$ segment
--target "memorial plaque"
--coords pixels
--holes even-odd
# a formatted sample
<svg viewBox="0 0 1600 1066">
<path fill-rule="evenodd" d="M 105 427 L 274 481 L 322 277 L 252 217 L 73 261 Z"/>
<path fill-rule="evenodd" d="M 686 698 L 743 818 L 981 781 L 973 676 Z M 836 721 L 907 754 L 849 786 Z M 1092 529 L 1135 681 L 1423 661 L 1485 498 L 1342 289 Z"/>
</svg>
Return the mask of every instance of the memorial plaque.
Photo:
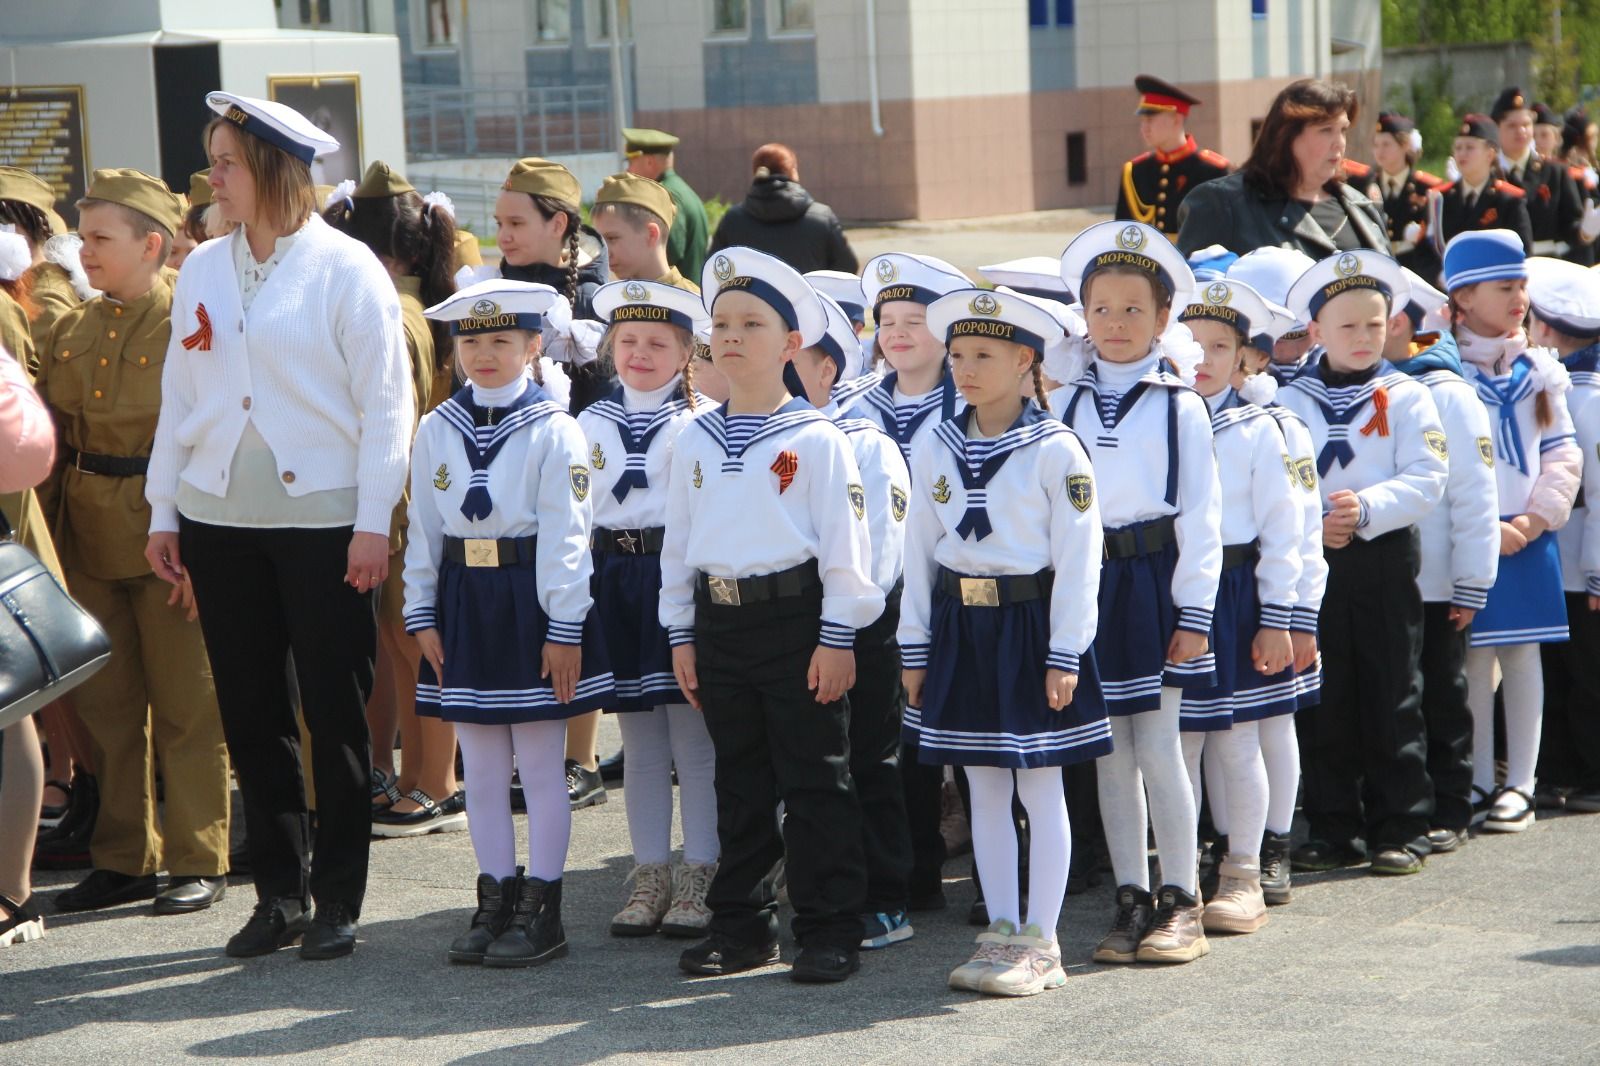
<svg viewBox="0 0 1600 1066">
<path fill-rule="evenodd" d="M 57 210 L 72 223 L 77 215 L 73 206 L 84 195 L 87 185 L 87 143 L 84 118 L 84 90 L 82 86 L 32 86 L 0 89 L 0 164 L 25 169 L 50 183 L 57 190 Z"/>
<path fill-rule="evenodd" d="M 294 108 L 314 124 L 341 143 L 335 152 L 319 155 L 311 165 L 313 181 L 319 184 L 335 185 L 345 179 L 359 181 L 362 177 L 360 77 L 356 72 L 335 74 L 270 76 L 268 82 L 270 99 Z"/>
</svg>

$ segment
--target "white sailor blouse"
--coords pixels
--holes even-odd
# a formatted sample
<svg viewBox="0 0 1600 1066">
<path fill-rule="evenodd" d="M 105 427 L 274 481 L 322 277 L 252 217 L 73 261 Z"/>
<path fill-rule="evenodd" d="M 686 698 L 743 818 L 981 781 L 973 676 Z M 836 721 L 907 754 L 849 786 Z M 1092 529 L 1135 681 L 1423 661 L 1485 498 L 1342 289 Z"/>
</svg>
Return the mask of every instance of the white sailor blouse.
<svg viewBox="0 0 1600 1066">
<path fill-rule="evenodd" d="M 866 418 L 877 422 L 898 444 L 904 459 L 909 463 L 914 444 L 932 432 L 937 426 L 966 408 L 947 365 L 939 384 L 934 389 L 906 403 L 896 404 L 898 373 L 892 371 L 877 379 L 874 385 L 863 390 L 852 384 L 844 388 L 842 397 L 836 401 L 847 416 Z"/>
<path fill-rule="evenodd" d="M 1558 361 L 1545 349 L 1529 349 L 1516 356 L 1500 375 L 1464 358 L 1464 373 L 1489 413 L 1494 438 L 1495 470 L 1501 515 L 1515 515 L 1536 511 L 1552 529 L 1560 529 L 1567 521 L 1576 487 L 1561 476 L 1562 450 L 1576 447 L 1576 433 L 1565 395 L 1570 377 Z M 1535 407 L 1540 391 L 1545 392 L 1552 419 L 1550 426 L 1539 426 Z M 1546 499 L 1537 500 L 1542 488 Z"/>
<path fill-rule="evenodd" d="M 904 565 L 906 523 L 910 501 L 910 478 L 908 466 L 895 441 L 884 432 L 878 423 L 867 419 L 849 418 L 836 420 L 836 424 L 846 435 L 861 474 L 866 497 L 866 517 L 871 548 L 871 573 L 874 583 L 887 595 L 900 582 Z"/>
<path fill-rule="evenodd" d="M 578 414 L 577 419 L 588 443 L 586 463 L 590 471 L 593 526 L 608 529 L 639 529 L 664 526 L 667 507 L 666 495 L 673 444 L 697 412 L 716 406 L 712 400 L 697 395 L 695 408 L 691 408 L 682 393 L 680 376 L 656 392 L 666 397 L 653 410 L 648 404 L 657 394 L 634 394 L 644 405 L 630 410 L 630 398 L 622 386 Z"/>
<path fill-rule="evenodd" d="M 1565 358 L 1563 362 L 1571 376 L 1572 388 L 1566 398 L 1583 458 L 1582 483 L 1569 521 L 1558 533 L 1565 591 L 1600 595 L 1600 345 L 1594 345 Z"/>
<path fill-rule="evenodd" d="M 1212 426 L 1221 490 L 1221 538 L 1224 545 L 1258 542 L 1259 550 L 1255 570 L 1262 628 L 1289 630 L 1302 568 L 1301 551 L 1305 495 L 1291 461 L 1287 461 L 1286 444 L 1276 422 L 1264 408 L 1246 402 L 1229 387 L 1212 410 Z"/>
<path fill-rule="evenodd" d="M 1301 535 L 1299 550 L 1301 567 L 1291 619 L 1291 631 L 1317 635 L 1321 603 L 1325 595 L 1328 569 L 1323 550 L 1321 505 L 1312 438 L 1305 422 L 1291 411 L 1274 402 L 1267 409 L 1277 423 L 1285 441 L 1284 463 L 1286 471 L 1292 471 L 1300 493 Z"/>
<path fill-rule="evenodd" d="M 1481 610 L 1497 577 L 1501 541 L 1494 451 L 1489 417 L 1472 384 L 1455 372 L 1436 368 L 1415 377 L 1430 390 L 1449 444 L 1447 458 L 1448 473 L 1443 501 L 1418 523 L 1421 540 L 1421 566 L 1418 584 L 1424 601 Z"/>
</svg>

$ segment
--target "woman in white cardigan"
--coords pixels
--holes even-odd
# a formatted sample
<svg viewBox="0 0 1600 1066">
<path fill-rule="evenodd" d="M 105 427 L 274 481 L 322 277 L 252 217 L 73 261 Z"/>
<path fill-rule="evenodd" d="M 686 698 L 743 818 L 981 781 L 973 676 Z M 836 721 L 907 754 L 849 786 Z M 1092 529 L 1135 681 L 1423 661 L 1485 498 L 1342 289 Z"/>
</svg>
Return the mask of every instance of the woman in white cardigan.
<svg viewBox="0 0 1600 1066">
<path fill-rule="evenodd" d="M 413 404 L 397 294 L 383 267 L 365 246 L 331 229 L 316 214 L 309 162 L 338 145 L 297 112 L 276 103 L 214 92 L 206 100 L 217 114 L 205 134 L 214 202 L 236 230 L 193 251 L 177 281 L 157 432 L 146 485 L 153 514 L 147 555 L 156 574 L 171 582 L 191 577 L 211 660 L 227 742 L 243 798 L 258 905 L 250 921 L 226 946 L 237 957 L 270 953 L 303 937 L 301 956 L 331 959 L 351 952 L 367 878 L 370 748 L 363 710 L 372 684 L 376 634 L 373 596 L 387 574 L 389 519 L 406 477 Z M 311 852 L 297 722 L 286 664 L 292 654 L 300 708 L 310 735 L 317 810 L 316 848 Z"/>
</svg>

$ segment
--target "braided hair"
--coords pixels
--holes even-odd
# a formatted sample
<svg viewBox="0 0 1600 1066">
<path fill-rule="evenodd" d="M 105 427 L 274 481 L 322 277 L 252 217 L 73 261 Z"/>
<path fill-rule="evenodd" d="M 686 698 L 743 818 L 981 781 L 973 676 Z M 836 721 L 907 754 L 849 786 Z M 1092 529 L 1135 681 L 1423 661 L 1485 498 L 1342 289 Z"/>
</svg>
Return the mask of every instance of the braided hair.
<svg viewBox="0 0 1600 1066">
<path fill-rule="evenodd" d="M 1535 416 L 1537 425 L 1542 429 L 1550 426 L 1554 420 L 1554 414 L 1548 392 L 1541 388 L 1535 395 Z M 1448 295 L 1449 331 L 1455 337 L 1457 324 L 1463 321 L 1467 313 L 1458 303 L 1456 294 L 1463 289 L 1476 286 L 1462 286 L 1461 289 L 1452 290 Z"/>
<path fill-rule="evenodd" d="M 564 294 L 575 307 L 577 302 L 579 270 L 578 265 L 581 228 L 581 217 L 576 206 L 563 200 L 544 195 L 527 194 L 542 217 L 547 221 L 559 214 L 565 217 L 566 290 Z M 559 262 L 551 265 L 559 267 Z"/>
<path fill-rule="evenodd" d="M 1036 358 L 1032 365 L 1032 376 L 1035 396 L 1041 408 L 1048 410 L 1048 402 L 1043 380 L 1042 359 Z"/>
<path fill-rule="evenodd" d="M 452 215 L 440 206 L 428 205 L 416 190 L 393 196 L 365 197 L 337 201 L 323 212 L 326 223 L 362 242 L 381 258 L 392 261 L 407 275 L 420 278 L 420 300 L 425 307 L 442 302 L 456 291 L 454 272 L 456 228 Z M 451 343 L 446 323 L 431 322 L 436 351 L 447 351 Z"/>
</svg>

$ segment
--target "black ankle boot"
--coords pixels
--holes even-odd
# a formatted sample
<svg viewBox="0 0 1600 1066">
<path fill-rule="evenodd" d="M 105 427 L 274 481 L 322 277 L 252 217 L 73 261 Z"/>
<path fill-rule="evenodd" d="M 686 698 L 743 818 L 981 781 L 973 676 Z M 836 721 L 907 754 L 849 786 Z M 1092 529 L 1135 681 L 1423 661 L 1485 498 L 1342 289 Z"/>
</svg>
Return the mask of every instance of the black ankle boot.
<svg viewBox="0 0 1600 1066">
<path fill-rule="evenodd" d="M 537 966 L 567 955 L 568 948 L 560 916 L 561 880 L 548 881 L 524 876 L 520 867 L 515 881 L 513 903 L 505 929 L 486 949 L 483 962 L 488 967 L 522 967 Z"/>
<path fill-rule="evenodd" d="M 1203 899 L 1210 899 L 1216 894 L 1220 879 L 1220 868 L 1223 858 L 1228 852 L 1228 839 L 1225 833 L 1217 836 L 1208 849 L 1203 847 L 1199 867 L 1199 888 Z"/>
<path fill-rule="evenodd" d="M 1269 830 L 1264 835 L 1260 853 L 1261 884 L 1266 903 L 1270 905 L 1282 905 L 1290 902 L 1292 878 L 1290 855 L 1290 834 L 1275 833 Z"/>
<path fill-rule="evenodd" d="M 478 907 L 472 918 L 468 932 L 452 941 L 448 953 L 449 962 L 460 964 L 482 963 L 489 946 L 504 932 L 515 902 L 517 877 L 497 879 L 490 874 L 480 873 L 477 883 Z"/>
</svg>

